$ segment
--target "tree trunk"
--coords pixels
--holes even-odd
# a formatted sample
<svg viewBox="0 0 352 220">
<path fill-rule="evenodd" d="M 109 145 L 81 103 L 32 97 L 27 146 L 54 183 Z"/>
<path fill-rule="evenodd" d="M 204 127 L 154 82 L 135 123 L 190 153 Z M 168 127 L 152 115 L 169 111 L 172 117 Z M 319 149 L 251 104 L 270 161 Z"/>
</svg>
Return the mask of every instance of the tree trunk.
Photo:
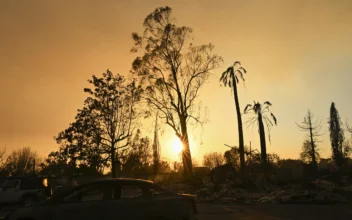
<svg viewBox="0 0 352 220">
<path fill-rule="evenodd" d="M 238 126 L 239 144 L 240 162 L 240 170 L 243 171 L 245 167 L 245 162 L 244 149 L 244 145 L 243 130 L 241 113 L 238 96 L 237 87 L 237 83 L 235 78 L 234 77 L 232 81 L 233 83 L 233 88 L 235 103 L 237 116 Z"/>
<path fill-rule="evenodd" d="M 185 179 L 189 180 L 192 176 L 192 159 L 191 155 L 189 142 L 188 135 L 186 120 L 186 117 L 182 116 L 180 118 L 182 133 L 182 137 L 181 141 L 183 145 L 182 156 L 183 165 L 184 169 L 184 173 Z"/>
<path fill-rule="evenodd" d="M 266 143 L 266 142 L 264 126 L 261 113 L 258 113 L 258 117 L 259 131 L 260 138 L 261 150 L 261 157 L 262 167 L 265 168 L 266 168 L 267 162 Z"/>
<path fill-rule="evenodd" d="M 112 178 L 116 178 L 116 171 L 115 156 L 115 149 L 116 148 L 112 147 L 111 154 L 111 167 L 112 165 L 111 170 L 112 174 Z"/>
<path fill-rule="evenodd" d="M 312 130 L 312 126 L 310 123 L 310 129 L 309 127 L 310 131 L 311 146 L 312 154 L 312 163 L 315 170 L 317 169 L 317 164 L 315 154 L 315 149 Z"/>
</svg>

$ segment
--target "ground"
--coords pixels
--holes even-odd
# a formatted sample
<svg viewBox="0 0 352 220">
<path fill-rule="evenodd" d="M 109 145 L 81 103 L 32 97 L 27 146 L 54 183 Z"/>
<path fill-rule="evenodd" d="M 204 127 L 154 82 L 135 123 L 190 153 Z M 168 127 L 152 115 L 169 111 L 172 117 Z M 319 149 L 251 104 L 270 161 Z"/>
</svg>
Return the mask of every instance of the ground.
<svg viewBox="0 0 352 220">
<path fill-rule="evenodd" d="M 286 220 L 322 220 L 329 219 L 337 220 L 352 219 L 352 213 L 351 204 L 325 205 L 294 205 L 290 204 L 280 205 L 263 204 L 257 205 L 220 205 L 202 204 L 198 204 L 199 220 L 228 220 L 232 219 L 241 220 L 277 220 L 281 219 Z"/>
<path fill-rule="evenodd" d="M 352 213 L 351 204 L 322 205 L 294 205 L 290 204 L 280 205 L 263 204 L 257 205 L 224 205 L 202 204 L 197 204 L 199 220 L 264 220 L 310 220 L 345 220 L 352 219 Z M 0 219 L 3 219 L 6 212 L 11 210 L 11 208 L 0 208 Z"/>
</svg>

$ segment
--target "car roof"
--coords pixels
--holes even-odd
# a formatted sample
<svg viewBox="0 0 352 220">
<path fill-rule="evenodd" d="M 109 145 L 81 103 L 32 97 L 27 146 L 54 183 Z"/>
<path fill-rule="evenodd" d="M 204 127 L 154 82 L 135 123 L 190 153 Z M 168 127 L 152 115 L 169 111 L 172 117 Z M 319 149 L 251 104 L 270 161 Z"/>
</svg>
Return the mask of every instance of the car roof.
<svg viewBox="0 0 352 220">
<path fill-rule="evenodd" d="M 148 180 L 139 179 L 129 178 L 109 178 L 107 179 L 101 179 L 92 181 L 91 183 L 103 183 L 107 182 L 124 183 L 143 183 L 141 184 L 145 183 L 152 184 L 155 182 Z"/>
<path fill-rule="evenodd" d="M 45 179 L 43 177 L 29 176 L 9 176 L 5 178 L 7 180 L 11 180 L 15 179 L 15 180 L 19 179 L 23 180 L 24 179 L 39 179 L 37 180 L 41 179 Z"/>
</svg>

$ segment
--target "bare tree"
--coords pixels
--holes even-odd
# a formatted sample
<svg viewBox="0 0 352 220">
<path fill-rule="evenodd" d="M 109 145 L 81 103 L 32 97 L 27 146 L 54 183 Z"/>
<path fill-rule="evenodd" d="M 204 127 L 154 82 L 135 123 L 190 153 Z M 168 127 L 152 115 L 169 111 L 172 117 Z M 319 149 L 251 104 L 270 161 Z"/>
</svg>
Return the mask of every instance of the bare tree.
<svg viewBox="0 0 352 220">
<path fill-rule="evenodd" d="M 203 165 L 208 167 L 212 169 L 221 165 L 224 164 L 225 159 L 224 158 L 222 154 L 217 152 L 210 152 L 212 153 L 208 153 L 203 156 Z"/>
<path fill-rule="evenodd" d="M 311 162 L 315 169 L 317 168 L 317 160 L 319 156 L 317 146 L 318 139 L 316 138 L 320 136 L 321 124 L 321 122 L 317 120 L 314 120 L 314 116 L 312 112 L 308 109 L 307 115 L 305 116 L 303 121 L 301 124 L 297 124 L 298 128 L 302 131 L 307 132 L 306 136 L 306 140 L 303 145 L 302 150 L 301 156 L 302 160 L 307 162 Z"/>
<path fill-rule="evenodd" d="M 23 148 L 16 150 L 12 151 L 10 155 L 7 157 L 6 166 L 8 171 L 14 175 L 26 175 L 31 174 L 39 168 L 39 164 L 40 164 L 39 158 L 36 152 L 32 151 L 30 147 L 23 147 Z M 32 169 L 35 168 L 35 170 Z"/>
<path fill-rule="evenodd" d="M 143 35 L 131 34 L 136 46 L 130 51 L 135 52 L 139 49 L 143 49 L 144 55 L 135 59 L 132 66 L 132 73 L 137 76 L 145 87 L 144 97 L 150 109 L 158 111 L 159 118 L 163 119 L 165 123 L 171 127 L 183 144 L 182 159 L 185 168 L 184 173 L 186 178 L 192 177 L 192 160 L 189 141 L 188 128 L 190 119 L 197 123 L 201 123 L 202 119 L 194 113 L 198 106 L 196 101 L 201 87 L 205 84 L 212 70 L 216 69 L 222 61 L 222 58 L 212 53 L 213 48 L 212 44 L 196 46 L 189 42 L 192 40 L 192 29 L 184 26 L 177 26 L 171 15 L 171 8 L 167 7 L 160 7 L 146 17 L 143 24 L 144 30 Z"/>
<path fill-rule="evenodd" d="M 239 101 L 238 94 L 237 85 L 241 78 L 244 82 L 244 76 L 243 76 L 246 71 L 241 65 L 239 61 L 236 61 L 233 66 L 229 67 L 224 73 L 223 71 L 220 81 L 222 81 L 225 86 L 229 86 L 233 91 L 236 109 L 237 117 L 238 130 L 239 140 L 240 165 L 241 172 L 242 170 L 243 172 L 245 165 L 245 161 L 244 142 L 243 133 L 242 118 Z"/>
</svg>

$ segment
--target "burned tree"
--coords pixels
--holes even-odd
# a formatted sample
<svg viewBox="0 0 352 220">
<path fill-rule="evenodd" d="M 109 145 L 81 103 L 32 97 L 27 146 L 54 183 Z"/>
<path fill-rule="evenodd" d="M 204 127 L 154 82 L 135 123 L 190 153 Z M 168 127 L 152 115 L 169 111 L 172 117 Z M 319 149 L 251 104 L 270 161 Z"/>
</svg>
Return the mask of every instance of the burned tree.
<svg viewBox="0 0 352 220">
<path fill-rule="evenodd" d="M 303 121 L 301 124 L 297 124 L 298 128 L 302 131 L 307 132 L 306 136 L 305 137 L 306 139 L 303 145 L 302 150 L 301 156 L 302 160 L 311 163 L 315 170 L 317 167 L 317 160 L 319 157 L 319 155 L 317 147 L 317 141 L 318 143 L 317 137 L 321 135 L 319 133 L 321 129 L 321 122 L 317 120 L 314 120 L 314 116 L 310 110 L 308 109 L 307 115 L 305 116 Z"/>
<path fill-rule="evenodd" d="M 249 104 L 245 107 L 244 112 L 246 114 L 251 112 L 255 115 L 246 122 L 250 124 L 248 125 L 253 125 L 256 121 L 258 125 L 258 131 L 260 136 L 261 154 L 261 162 L 263 167 L 266 167 L 268 160 L 267 161 L 266 142 L 264 123 L 267 127 L 267 132 L 270 142 L 270 130 L 273 125 L 277 125 L 277 120 L 273 113 L 272 114 L 269 108 L 269 107 L 273 105 L 271 103 L 267 101 L 263 104 L 254 101 L 254 105 Z"/>
<path fill-rule="evenodd" d="M 223 82 L 224 86 L 229 86 L 233 91 L 236 109 L 239 139 L 239 143 L 240 163 L 240 168 L 243 172 L 245 165 L 244 141 L 243 134 L 242 117 L 240 108 L 238 95 L 237 84 L 239 83 L 239 79 L 245 80 L 243 76 L 246 71 L 243 67 L 239 66 L 241 65 L 239 61 L 236 61 L 233 66 L 229 67 L 224 73 L 223 71 L 220 81 Z"/>
<path fill-rule="evenodd" d="M 332 150 L 332 156 L 337 166 L 340 168 L 343 166 L 344 162 L 343 150 L 344 132 L 342 122 L 339 115 L 338 110 L 337 110 L 334 102 L 332 102 L 330 109 L 329 127 L 330 133 L 330 138 Z"/>
<path fill-rule="evenodd" d="M 139 78 L 145 89 L 144 97 L 151 110 L 159 111 L 159 118 L 163 119 L 165 123 L 171 127 L 184 146 L 182 153 L 185 177 L 191 177 L 192 173 L 192 160 L 189 141 L 188 130 L 190 120 L 200 123 L 202 122 L 201 118 L 193 113 L 197 106 L 196 102 L 201 87 L 205 84 L 212 70 L 218 68 L 220 62 L 222 62 L 222 58 L 212 53 L 213 48 L 212 44 L 196 46 L 191 43 L 192 37 L 192 29 L 184 26 L 177 26 L 171 15 L 171 8 L 167 7 L 162 7 L 157 9 L 146 17 L 143 24 L 144 30 L 142 36 L 135 33 L 132 34 L 135 46 L 131 51 L 136 52 L 140 49 L 143 51 L 144 55 L 135 59 L 132 66 L 132 73 Z"/>
</svg>

